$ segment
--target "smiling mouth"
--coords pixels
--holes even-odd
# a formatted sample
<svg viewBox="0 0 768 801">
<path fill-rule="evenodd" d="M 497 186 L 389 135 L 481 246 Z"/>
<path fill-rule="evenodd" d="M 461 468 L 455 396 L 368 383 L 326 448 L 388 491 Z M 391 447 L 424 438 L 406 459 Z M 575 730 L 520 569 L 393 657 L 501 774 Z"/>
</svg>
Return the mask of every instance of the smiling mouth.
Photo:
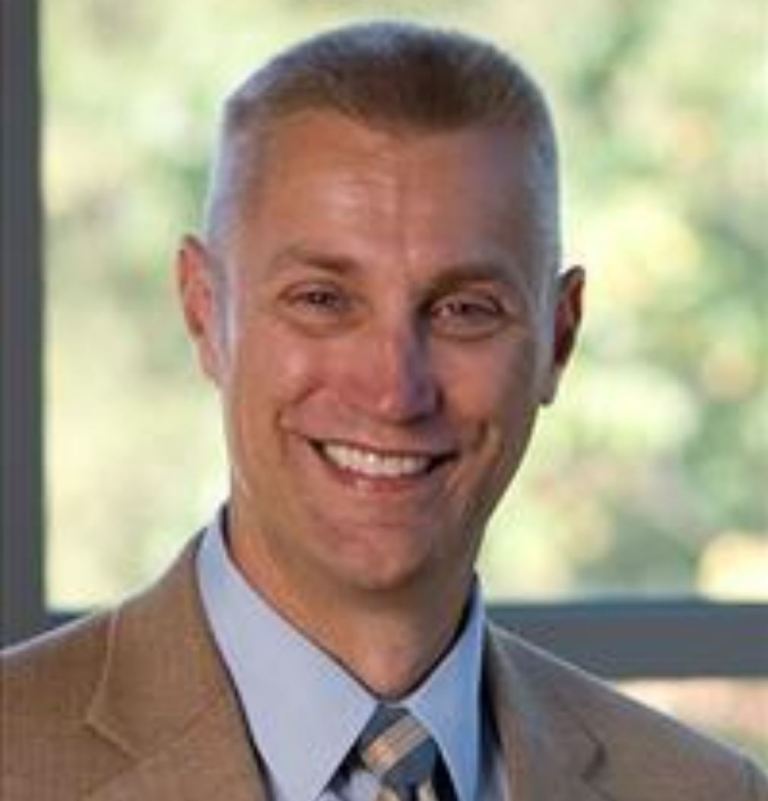
<svg viewBox="0 0 768 801">
<path fill-rule="evenodd" d="M 373 479 L 400 479 L 417 477 L 426 475 L 451 458 L 453 454 L 447 453 L 434 455 L 420 453 L 390 452 L 373 450 L 359 446 L 336 442 L 326 442 L 316 441 L 312 443 L 323 459 L 339 470 Z"/>
</svg>

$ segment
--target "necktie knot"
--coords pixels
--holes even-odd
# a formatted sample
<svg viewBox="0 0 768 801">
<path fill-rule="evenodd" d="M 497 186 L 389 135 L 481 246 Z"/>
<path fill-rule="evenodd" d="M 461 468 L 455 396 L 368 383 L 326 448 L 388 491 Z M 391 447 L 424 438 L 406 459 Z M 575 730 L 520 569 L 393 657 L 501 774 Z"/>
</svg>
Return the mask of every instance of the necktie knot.
<svg viewBox="0 0 768 801">
<path fill-rule="evenodd" d="M 414 796 L 423 787 L 430 784 L 433 777 L 437 755 L 436 744 L 424 727 L 403 708 L 381 706 L 361 736 L 358 749 L 363 764 L 378 777 L 384 787 L 394 792 L 398 798 L 404 801 Z"/>
</svg>

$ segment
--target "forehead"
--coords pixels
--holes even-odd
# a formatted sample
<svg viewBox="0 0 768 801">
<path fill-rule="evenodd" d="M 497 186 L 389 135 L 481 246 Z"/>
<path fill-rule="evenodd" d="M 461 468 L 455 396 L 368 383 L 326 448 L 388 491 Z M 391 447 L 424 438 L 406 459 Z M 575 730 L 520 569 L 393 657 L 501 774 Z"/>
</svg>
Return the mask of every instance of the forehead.
<svg viewBox="0 0 768 801">
<path fill-rule="evenodd" d="M 534 188 L 537 161 L 531 135 L 511 124 L 474 126 L 445 131 L 427 131 L 399 124 L 366 124 L 331 110 L 308 109 L 274 120 L 264 131 L 259 144 L 260 153 L 258 183 L 273 190 L 275 182 L 288 177 L 312 177 L 316 169 L 334 170 L 364 177 L 376 175 L 400 186 L 406 183 L 416 184 L 418 175 L 434 171 L 442 183 L 453 181 L 467 185 L 479 183 L 500 184 L 506 179 L 509 190 Z"/>
<path fill-rule="evenodd" d="M 522 261 L 538 261 L 537 249 L 551 214 L 551 204 L 529 135 L 510 126 L 472 127 L 446 132 L 427 132 L 399 127 L 372 127 L 333 112 L 312 110 L 295 113 L 272 124 L 259 143 L 259 168 L 241 196 L 241 236 L 252 249 L 254 234 L 266 246 L 281 238 L 296 240 L 290 244 L 357 250 L 366 260 L 407 258 L 418 261 L 484 260 L 493 254 L 473 252 L 480 248 L 514 250 Z"/>
</svg>

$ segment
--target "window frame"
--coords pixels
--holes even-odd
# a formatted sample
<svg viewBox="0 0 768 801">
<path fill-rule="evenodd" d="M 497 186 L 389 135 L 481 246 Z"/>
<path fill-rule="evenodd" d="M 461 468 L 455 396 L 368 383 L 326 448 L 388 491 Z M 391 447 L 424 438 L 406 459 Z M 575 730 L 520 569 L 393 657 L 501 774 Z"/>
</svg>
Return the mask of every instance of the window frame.
<svg viewBox="0 0 768 801">
<path fill-rule="evenodd" d="M 41 629 L 45 623 L 43 572 L 43 492 L 42 385 L 43 323 L 41 168 L 40 163 L 40 96 L 38 14 L 38 0 L 4 0 L 0 8 L 0 111 L 3 120 L 0 141 L 0 255 L 1 259 L 0 330 L 0 379 L 2 388 L 0 410 L 0 519 L 2 527 L 1 592 L 3 641 L 12 641 Z"/>
<path fill-rule="evenodd" d="M 0 456 L 2 548 L 0 643 L 11 644 L 72 619 L 78 615 L 46 609 L 44 581 L 44 499 L 43 398 L 44 296 L 42 175 L 40 154 L 42 93 L 39 60 L 39 0 L 5 0 L 0 7 L 1 36 L 0 95 L 3 125 L 0 159 L 2 289 L 0 346 L 2 391 L 0 411 Z M 545 603 L 496 604 L 490 608 L 493 620 L 587 669 L 609 678 L 704 677 L 768 677 L 768 603 L 718 603 L 692 598 L 688 599 L 632 599 Z"/>
</svg>

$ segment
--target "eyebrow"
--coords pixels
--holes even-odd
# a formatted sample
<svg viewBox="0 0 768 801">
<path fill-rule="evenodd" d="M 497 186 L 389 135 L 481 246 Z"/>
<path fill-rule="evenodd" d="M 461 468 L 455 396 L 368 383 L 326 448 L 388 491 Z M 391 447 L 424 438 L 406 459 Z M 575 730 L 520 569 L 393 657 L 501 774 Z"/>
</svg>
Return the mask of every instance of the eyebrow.
<svg viewBox="0 0 768 801">
<path fill-rule="evenodd" d="M 435 282 L 436 287 L 443 289 L 448 289 L 466 284 L 479 283 L 494 283 L 512 287 L 516 287 L 518 283 L 509 267 L 497 262 L 489 261 L 480 261 L 478 262 L 465 262 L 452 265 L 440 271 Z"/>
<path fill-rule="evenodd" d="M 440 270 L 435 275 L 428 291 L 435 294 L 468 284 L 489 283 L 500 284 L 513 289 L 519 289 L 519 279 L 509 266 L 497 261 L 462 261 Z M 361 271 L 361 263 L 350 256 L 320 251 L 302 244 L 294 244 L 286 247 L 277 253 L 271 261 L 270 266 L 273 274 L 280 274 L 292 265 L 297 264 L 339 276 L 348 276 Z"/>
<path fill-rule="evenodd" d="M 293 244 L 279 251 L 270 262 L 271 271 L 276 274 L 282 272 L 293 264 L 297 263 L 304 266 L 317 269 L 338 275 L 346 275 L 360 270 L 360 264 L 354 259 L 344 255 L 322 252 L 300 244 Z"/>
</svg>

